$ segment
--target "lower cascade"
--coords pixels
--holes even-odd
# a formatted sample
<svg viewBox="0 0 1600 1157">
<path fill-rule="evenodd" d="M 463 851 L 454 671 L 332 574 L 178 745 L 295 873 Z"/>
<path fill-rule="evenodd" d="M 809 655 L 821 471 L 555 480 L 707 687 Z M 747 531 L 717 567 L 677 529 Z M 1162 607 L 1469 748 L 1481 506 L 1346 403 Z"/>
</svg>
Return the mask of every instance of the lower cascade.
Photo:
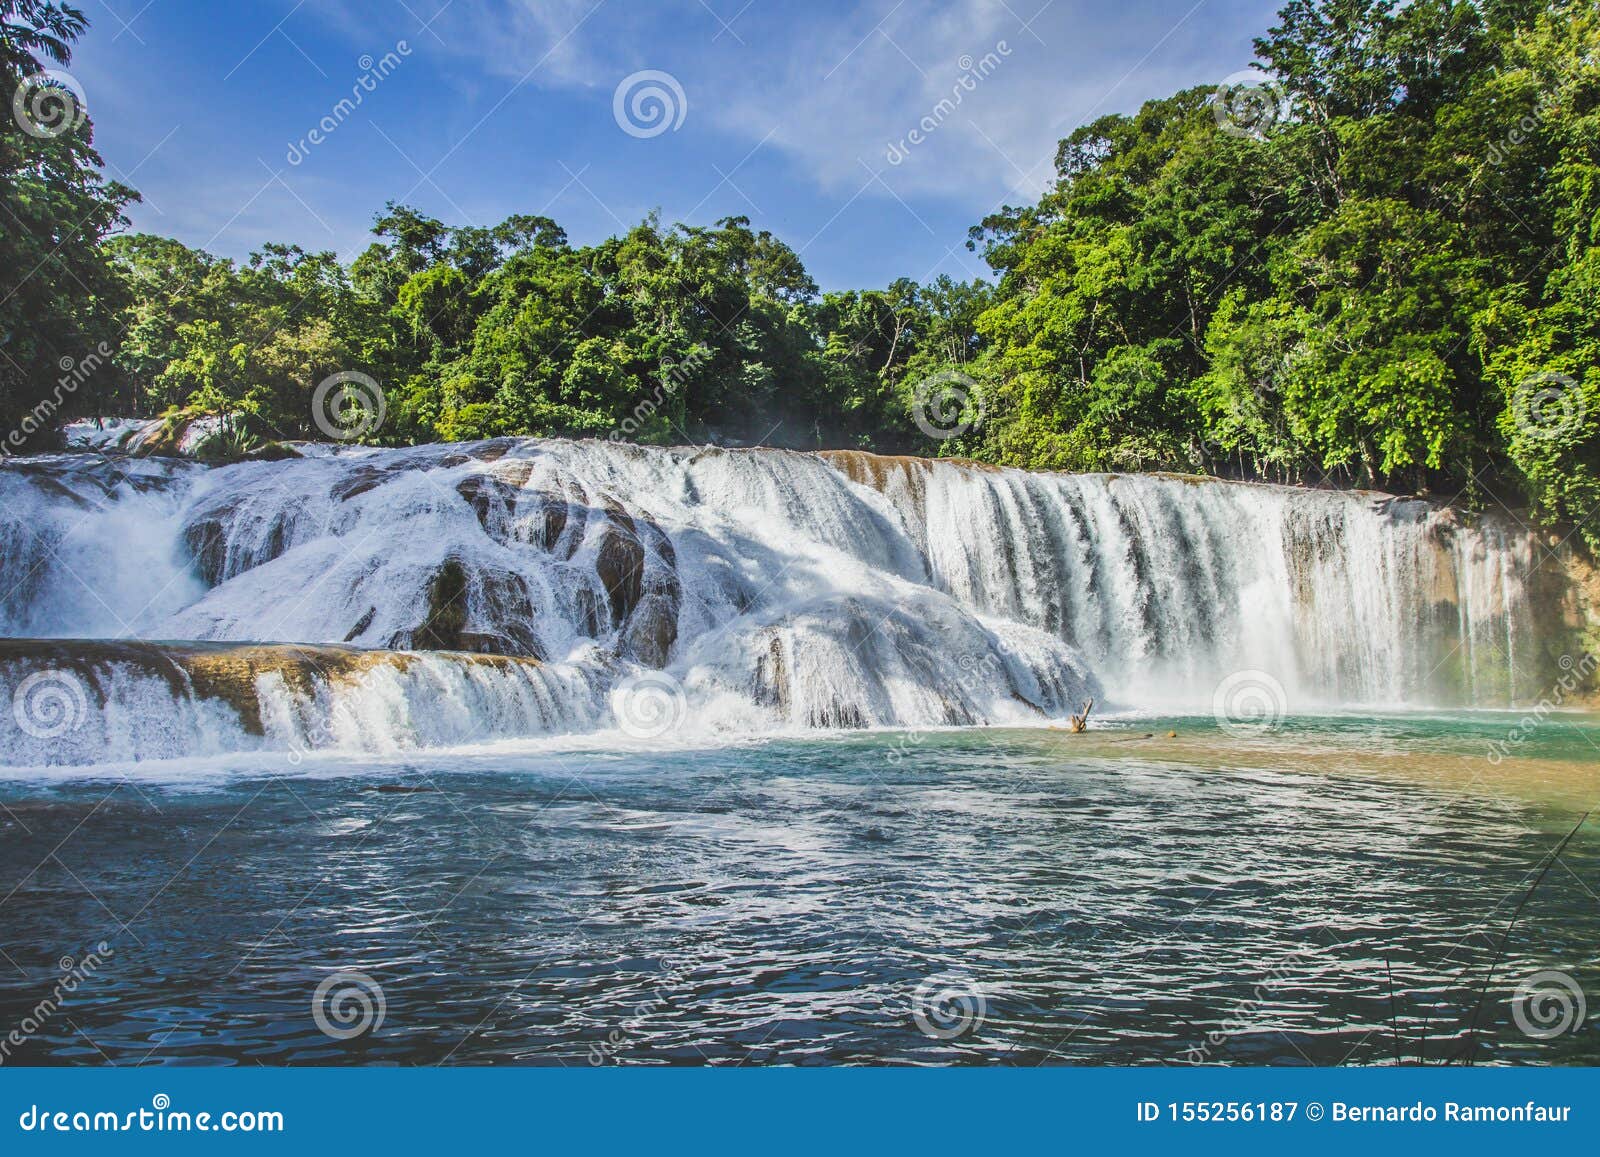
<svg viewBox="0 0 1600 1157">
<path fill-rule="evenodd" d="M 181 459 L 69 453 L 0 463 L 0 636 L 0 764 L 73 765 L 257 751 L 385 751 L 614 730 L 645 739 L 722 737 L 816 728 L 1035 725 L 1096 707 L 1206 712 L 1241 679 L 1280 712 L 1343 706 L 1508 706 L 1543 683 L 1536 544 L 1522 528 L 1416 500 L 1156 475 L 1051 475 L 855 452 L 649 448 L 601 441 L 504 439 L 397 450 L 301 445 L 293 457 L 212 467 Z"/>
</svg>

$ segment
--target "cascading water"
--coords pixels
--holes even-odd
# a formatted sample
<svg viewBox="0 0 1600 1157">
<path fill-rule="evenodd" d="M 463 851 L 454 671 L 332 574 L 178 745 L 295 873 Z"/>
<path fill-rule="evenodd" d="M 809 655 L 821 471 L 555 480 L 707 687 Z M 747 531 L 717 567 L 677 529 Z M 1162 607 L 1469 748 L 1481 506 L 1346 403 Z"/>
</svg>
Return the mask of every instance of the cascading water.
<svg viewBox="0 0 1600 1157">
<path fill-rule="evenodd" d="M 0 764 L 75 763 L 260 749 L 382 750 L 606 729 L 658 735 L 664 720 L 697 735 L 818 727 L 1022 724 L 1058 718 L 1093 696 L 1124 708 L 1208 708 L 1218 680 L 1243 669 L 1266 673 L 1297 708 L 1349 703 L 1504 705 L 1534 663 L 1528 536 L 1415 501 L 1157 476 L 1057 476 L 862 454 L 653 449 L 611 443 L 503 439 L 484 443 L 391 450 L 302 446 L 299 457 L 210 467 L 179 460 L 74 454 L 7 461 L 0 470 L 0 636 L 0 691 L 16 710 L 0 714 Z M 162 644 L 66 640 L 184 640 Z"/>
<path fill-rule="evenodd" d="M 1468 528 L 1452 510 L 1369 492 L 1331 492 L 1160 475 L 1050 475 L 846 453 L 826 455 L 852 477 L 886 494 L 927 561 L 935 585 L 981 613 L 1027 622 L 1071 641 L 1120 702 L 1184 708 L 1207 702 L 1220 676 L 1242 669 L 1260 669 L 1282 682 L 1291 701 L 1303 706 L 1506 705 L 1536 664 L 1528 585 L 1535 563 L 1532 537 L 1489 520 Z"/>
</svg>

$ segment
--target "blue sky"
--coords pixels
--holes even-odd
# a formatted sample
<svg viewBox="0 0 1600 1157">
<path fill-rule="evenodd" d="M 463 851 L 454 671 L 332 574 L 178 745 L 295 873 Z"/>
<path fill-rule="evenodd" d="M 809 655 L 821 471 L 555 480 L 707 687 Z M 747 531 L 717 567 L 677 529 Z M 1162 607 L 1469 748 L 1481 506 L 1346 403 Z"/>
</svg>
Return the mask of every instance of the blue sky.
<svg viewBox="0 0 1600 1157">
<path fill-rule="evenodd" d="M 555 217 L 578 243 L 623 231 L 650 211 L 699 225 L 739 213 L 791 243 L 824 288 L 882 285 L 896 277 L 979 276 L 983 264 L 963 247 L 967 228 L 998 205 L 1032 199 L 1050 178 L 1055 142 L 1081 122 L 1193 84 L 1217 82 L 1251 63 L 1251 38 L 1269 27 L 1279 0 L 879 0 L 853 4 L 811 0 L 76 0 L 93 23 L 69 70 L 83 88 L 109 170 L 145 194 L 134 225 L 238 258 L 269 239 L 355 256 L 385 200 L 402 200 L 452 224 L 491 224 L 516 211 Z M 614 99 L 624 79 L 648 69 L 677 83 L 656 82 L 674 107 L 673 128 L 618 122 Z M 335 127 L 291 164 L 290 151 L 327 117 Z M 925 117 L 934 127 L 916 144 L 907 138 Z M 359 106 L 336 107 L 359 88 Z"/>
</svg>

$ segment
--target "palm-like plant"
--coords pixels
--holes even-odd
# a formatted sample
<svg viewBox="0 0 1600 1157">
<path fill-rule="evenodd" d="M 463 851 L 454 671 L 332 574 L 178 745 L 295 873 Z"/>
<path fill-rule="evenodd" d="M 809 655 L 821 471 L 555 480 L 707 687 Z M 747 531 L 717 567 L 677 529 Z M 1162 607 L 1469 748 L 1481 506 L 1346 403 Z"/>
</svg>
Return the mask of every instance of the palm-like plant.
<svg viewBox="0 0 1600 1157">
<path fill-rule="evenodd" d="M 57 64 L 66 65 L 71 59 L 71 45 L 87 28 L 87 20 L 82 11 L 70 5 L 50 0 L 0 0 L 0 70 L 23 77 L 42 71 L 41 55 Z"/>
</svg>

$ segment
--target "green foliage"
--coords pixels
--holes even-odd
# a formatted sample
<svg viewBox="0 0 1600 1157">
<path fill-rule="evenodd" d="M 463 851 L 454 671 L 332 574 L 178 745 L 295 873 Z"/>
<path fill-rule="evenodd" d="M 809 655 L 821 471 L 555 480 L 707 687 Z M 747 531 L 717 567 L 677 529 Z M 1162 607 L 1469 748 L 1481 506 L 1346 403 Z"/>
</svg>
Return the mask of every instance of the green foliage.
<svg viewBox="0 0 1600 1157">
<path fill-rule="evenodd" d="M 516 215 L 493 227 L 454 227 L 393 202 L 376 218 L 373 244 L 346 269 L 332 255 L 273 244 L 239 264 L 151 236 L 109 238 L 132 192 L 100 178 L 87 127 L 47 140 L 8 130 L 1 145 L 0 408 L 13 421 L 50 389 L 55 364 L 110 338 L 116 361 L 67 399 L 67 410 L 225 415 L 233 454 L 255 441 L 317 436 L 310 409 L 317 383 L 337 371 L 362 371 L 383 384 L 389 417 L 370 437 L 395 443 L 517 434 L 605 436 L 660 443 L 714 440 L 968 455 L 1004 465 L 1075 470 L 1185 469 L 1261 478 L 1384 485 L 1517 502 L 1600 550 L 1600 9 L 1574 0 L 1290 0 L 1257 46 L 1264 122 L 1241 127 L 1211 87 L 1191 89 L 1082 126 L 1059 144 L 1056 183 L 1034 204 L 1000 209 L 971 231 L 997 279 L 820 292 L 794 250 L 742 217 L 668 227 L 652 216 L 620 236 L 578 247 L 547 217 Z M 11 91 L 46 58 L 64 62 L 84 18 L 63 5 L 0 0 L 0 68 Z M 935 426 L 959 425 L 948 441 L 929 434 L 928 383 L 958 384 L 960 397 Z"/>
<path fill-rule="evenodd" d="M 107 249 L 132 298 L 116 360 L 127 379 L 134 412 L 162 413 L 203 403 L 214 413 L 240 416 L 262 439 L 315 436 L 311 407 L 315 386 L 330 374 L 366 365 L 369 351 L 382 343 L 383 312 L 353 289 L 350 275 L 330 253 L 309 254 L 295 246 L 268 245 L 242 265 L 194 252 L 171 240 L 139 235 L 112 240 Z"/>
<path fill-rule="evenodd" d="M 1263 134 L 1228 133 L 1200 89 L 1147 103 L 1136 115 L 1104 117 L 1061 142 L 1057 185 L 1035 205 L 998 212 L 973 232 L 1002 280 L 979 326 L 989 345 L 980 359 L 997 395 L 980 455 L 1009 464 L 1084 469 L 1186 466 L 1287 480 L 1317 478 L 1520 500 L 1600 548 L 1600 405 L 1600 257 L 1600 12 L 1579 2 L 1292 0 L 1257 46 L 1266 82 L 1282 94 L 1289 112 Z"/>
<path fill-rule="evenodd" d="M 126 286 L 113 275 L 99 242 L 124 224 L 122 210 L 137 194 L 118 183 L 104 181 L 92 142 L 92 126 L 68 89 L 45 84 L 41 57 L 57 65 L 70 62 L 71 45 L 87 25 L 82 13 L 71 6 L 27 0 L 0 0 L 0 183 L 0 445 L 8 453 L 49 443 L 62 416 L 101 407 L 118 386 L 104 352 L 113 349 L 118 339 L 116 316 L 125 301 Z M 13 113 L 13 101 L 20 95 L 24 107 L 47 111 L 37 122 Z M 24 123 L 36 125 L 40 131 L 24 131 Z"/>
</svg>

